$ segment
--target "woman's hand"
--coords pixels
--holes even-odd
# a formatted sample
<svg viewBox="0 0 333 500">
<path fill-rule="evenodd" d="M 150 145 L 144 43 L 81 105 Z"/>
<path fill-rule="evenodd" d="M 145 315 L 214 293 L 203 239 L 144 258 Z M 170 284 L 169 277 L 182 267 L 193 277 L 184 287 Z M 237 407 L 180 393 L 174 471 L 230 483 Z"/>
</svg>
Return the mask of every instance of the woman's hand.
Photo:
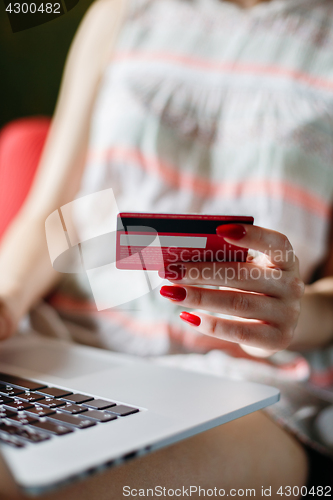
<svg viewBox="0 0 333 500">
<path fill-rule="evenodd" d="M 180 314 L 181 319 L 195 327 L 199 332 L 228 341 L 275 351 L 287 348 L 292 340 L 299 316 L 301 301 L 304 291 L 304 284 L 300 278 L 298 260 L 287 237 L 280 233 L 256 226 L 233 224 L 219 226 L 217 233 L 221 238 L 221 247 L 226 242 L 245 248 L 249 248 L 261 252 L 257 258 L 248 257 L 247 262 L 211 262 L 171 264 L 160 274 L 178 286 L 162 286 L 161 295 L 188 308 L 196 308 L 210 312 L 231 315 L 239 318 L 232 319 L 222 318 L 199 312 L 195 314 L 184 312 Z M 228 287 L 220 290 L 204 288 L 197 285 L 204 285 Z"/>
</svg>

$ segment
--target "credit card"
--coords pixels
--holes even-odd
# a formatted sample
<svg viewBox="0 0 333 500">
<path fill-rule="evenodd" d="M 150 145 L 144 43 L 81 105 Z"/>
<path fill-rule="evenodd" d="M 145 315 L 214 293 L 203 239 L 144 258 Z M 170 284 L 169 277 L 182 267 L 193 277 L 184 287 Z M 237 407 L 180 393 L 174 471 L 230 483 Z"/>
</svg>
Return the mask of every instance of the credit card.
<svg viewBox="0 0 333 500">
<path fill-rule="evenodd" d="M 119 213 L 117 219 L 116 268 L 127 270 L 160 270 L 175 262 L 228 262 L 232 261 L 245 262 L 247 255 L 247 250 L 230 244 L 216 234 L 216 228 L 221 225 L 234 223 L 245 224 L 253 224 L 253 217 L 245 216 L 222 216 L 218 215 L 178 214 L 130 213 Z"/>
</svg>

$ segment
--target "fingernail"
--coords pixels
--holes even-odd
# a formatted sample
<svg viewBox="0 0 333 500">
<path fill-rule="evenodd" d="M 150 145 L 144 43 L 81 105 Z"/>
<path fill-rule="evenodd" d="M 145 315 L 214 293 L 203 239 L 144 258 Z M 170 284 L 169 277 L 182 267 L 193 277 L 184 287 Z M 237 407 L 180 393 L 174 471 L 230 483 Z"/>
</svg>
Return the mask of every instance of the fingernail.
<svg viewBox="0 0 333 500">
<path fill-rule="evenodd" d="M 185 274 L 185 266 L 181 264 L 169 264 L 166 268 L 166 269 L 159 270 L 158 273 L 161 278 L 173 280 L 180 280 L 184 278 Z"/>
<path fill-rule="evenodd" d="M 243 225 L 235 224 L 225 224 L 227 225 L 222 225 L 217 227 L 216 231 L 217 235 L 224 238 L 228 238 L 236 240 L 239 240 L 246 236 L 246 230 Z"/>
<path fill-rule="evenodd" d="M 194 326 L 199 326 L 201 322 L 201 318 L 197 316 L 187 312 L 184 311 L 180 313 L 180 318 L 185 321 Z"/>
<path fill-rule="evenodd" d="M 181 301 L 185 300 L 186 296 L 187 293 L 185 288 L 178 286 L 163 286 L 160 291 L 160 293 L 162 296 L 175 301 Z"/>
</svg>

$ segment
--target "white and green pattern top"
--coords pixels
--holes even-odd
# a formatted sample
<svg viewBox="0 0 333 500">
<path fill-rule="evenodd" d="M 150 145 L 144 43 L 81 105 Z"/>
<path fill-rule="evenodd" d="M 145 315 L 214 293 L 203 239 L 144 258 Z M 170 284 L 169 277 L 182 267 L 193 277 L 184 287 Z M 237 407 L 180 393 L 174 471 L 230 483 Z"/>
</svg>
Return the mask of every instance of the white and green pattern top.
<svg viewBox="0 0 333 500">
<path fill-rule="evenodd" d="M 299 258 L 303 279 L 308 282 L 327 252 L 333 194 L 333 2 L 329 0 L 272 0 L 246 10 L 223 0 L 129 0 L 128 11 L 114 52 L 105 71 L 94 110 L 86 169 L 80 196 L 109 188 L 113 188 L 120 211 L 252 215 L 257 225 L 275 229 L 288 236 Z M 93 314 L 101 345 L 138 354 L 160 354 L 185 349 L 205 351 L 221 346 L 216 340 L 196 335 L 178 320 L 179 308 L 160 297 L 158 289 L 130 303 L 130 307 Z M 53 303 L 68 315 L 71 310 L 82 316 L 85 307 L 72 298 L 57 296 Z M 333 351 L 326 355 L 327 365 L 317 364 L 317 376 L 327 384 L 333 383 Z M 86 214 L 77 214 L 79 225 L 84 233 L 87 222 Z"/>
</svg>

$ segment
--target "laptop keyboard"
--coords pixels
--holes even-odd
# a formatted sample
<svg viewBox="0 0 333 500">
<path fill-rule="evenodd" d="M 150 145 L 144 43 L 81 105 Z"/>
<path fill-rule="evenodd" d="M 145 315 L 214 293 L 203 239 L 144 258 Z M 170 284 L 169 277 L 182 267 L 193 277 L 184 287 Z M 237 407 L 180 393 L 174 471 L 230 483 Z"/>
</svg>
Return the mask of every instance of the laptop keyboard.
<svg viewBox="0 0 333 500">
<path fill-rule="evenodd" d="M 0 373 L 0 442 L 20 448 L 29 443 L 39 443 L 56 436 L 61 436 L 80 430 L 86 429 L 101 423 L 109 422 L 140 412 L 137 408 L 115 403 L 115 402 L 77 393 L 55 387 L 51 387 L 37 382 L 6 374 Z"/>
</svg>

